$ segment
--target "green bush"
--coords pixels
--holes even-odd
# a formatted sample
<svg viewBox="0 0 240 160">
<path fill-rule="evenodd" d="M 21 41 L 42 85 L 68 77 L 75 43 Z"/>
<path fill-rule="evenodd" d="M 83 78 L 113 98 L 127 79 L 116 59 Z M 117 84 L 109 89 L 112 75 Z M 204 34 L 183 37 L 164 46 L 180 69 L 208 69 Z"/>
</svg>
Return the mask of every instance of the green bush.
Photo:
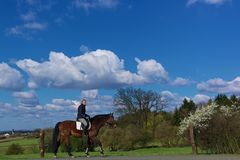
<svg viewBox="0 0 240 160">
<path fill-rule="evenodd" d="M 136 125 L 129 124 L 129 125 L 123 128 L 108 129 L 108 128 L 103 129 L 103 130 L 100 134 L 100 139 L 102 143 L 104 148 L 107 148 L 112 151 L 121 150 L 130 150 L 135 149 L 139 147 L 145 147 L 148 142 L 152 140 L 151 135 L 149 132 L 140 130 Z"/>
<path fill-rule="evenodd" d="M 70 138 L 70 142 L 72 150 L 72 151 L 81 152 L 85 151 L 85 150 L 87 146 L 87 137 L 81 137 L 83 138 L 76 137 L 72 137 Z M 94 150 L 94 146 L 90 146 L 89 149 L 89 151 L 93 151 Z"/>
<path fill-rule="evenodd" d="M 39 146 L 37 145 L 33 145 L 33 147 L 32 145 L 30 149 L 31 153 L 37 154 L 35 153 L 39 153 Z"/>
<path fill-rule="evenodd" d="M 170 121 L 163 121 L 157 126 L 155 134 L 156 138 L 160 141 L 161 146 L 166 147 L 175 147 L 180 146 L 185 143 L 182 141 L 180 136 L 178 136 L 178 127 L 176 126 L 171 125 Z"/>
<path fill-rule="evenodd" d="M 16 155 L 23 154 L 24 150 L 19 144 L 11 144 L 8 148 L 6 152 L 6 155 Z"/>
<path fill-rule="evenodd" d="M 231 116 L 227 118 L 224 114 L 226 113 L 218 113 L 214 115 L 212 119 L 211 119 L 207 128 L 202 129 L 197 132 L 196 133 L 196 141 L 201 150 L 205 150 L 208 153 L 214 153 L 218 154 L 229 153 L 240 153 L 240 134 L 239 136 L 240 130 L 240 113 L 236 112 Z"/>
<path fill-rule="evenodd" d="M 100 132 L 100 136 L 99 136 L 101 141 L 104 148 L 108 148 L 111 151 L 115 151 L 119 149 L 119 144 L 122 138 L 123 132 L 124 131 L 119 128 L 111 129 L 106 128 L 104 129 Z"/>
</svg>

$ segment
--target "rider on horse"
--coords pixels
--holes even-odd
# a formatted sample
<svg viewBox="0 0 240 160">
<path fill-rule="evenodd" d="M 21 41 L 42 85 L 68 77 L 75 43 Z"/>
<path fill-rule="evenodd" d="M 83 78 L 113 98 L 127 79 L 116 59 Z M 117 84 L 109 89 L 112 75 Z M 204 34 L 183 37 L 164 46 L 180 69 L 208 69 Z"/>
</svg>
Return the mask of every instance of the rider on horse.
<svg viewBox="0 0 240 160">
<path fill-rule="evenodd" d="M 86 99 L 82 99 L 81 102 L 81 103 L 78 108 L 77 120 L 81 122 L 83 124 L 82 126 L 84 130 L 84 134 L 87 135 L 88 135 L 88 127 L 90 119 L 90 116 L 86 114 Z"/>
</svg>

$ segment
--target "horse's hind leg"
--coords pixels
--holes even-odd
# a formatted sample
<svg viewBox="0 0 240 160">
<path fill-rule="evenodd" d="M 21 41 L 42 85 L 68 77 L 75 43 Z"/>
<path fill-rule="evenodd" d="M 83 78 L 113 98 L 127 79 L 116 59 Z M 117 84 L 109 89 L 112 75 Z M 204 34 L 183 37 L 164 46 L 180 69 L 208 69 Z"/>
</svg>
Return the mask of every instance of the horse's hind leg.
<svg viewBox="0 0 240 160">
<path fill-rule="evenodd" d="M 60 141 L 58 139 L 54 152 L 54 157 L 57 158 L 57 155 L 58 149 L 60 145 Z"/>
<path fill-rule="evenodd" d="M 65 145 L 66 151 L 67 149 L 68 154 L 70 157 L 74 157 L 72 153 L 71 152 L 70 138 L 70 136 L 67 136 L 64 143 Z"/>
</svg>

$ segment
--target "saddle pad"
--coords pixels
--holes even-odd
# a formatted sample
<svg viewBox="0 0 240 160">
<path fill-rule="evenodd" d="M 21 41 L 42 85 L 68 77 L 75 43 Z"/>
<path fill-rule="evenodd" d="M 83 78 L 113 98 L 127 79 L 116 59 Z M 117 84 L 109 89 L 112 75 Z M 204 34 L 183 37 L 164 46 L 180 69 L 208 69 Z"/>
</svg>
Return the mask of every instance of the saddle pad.
<svg viewBox="0 0 240 160">
<path fill-rule="evenodd" d="M 82 122 L 76 121 L 76 129 L 79 130 L 83 130 L 81 123 Z M 91 123 L 89 121 L 89 125 L 88 130 L 92 129 L 91 128 Z"/>
<path fill-rule="evenodd" d="M 77 121 L 76 122 L 76 129 L 79 130 L 83 130 L 81 124 L 81 122 Z"/>
</svg>

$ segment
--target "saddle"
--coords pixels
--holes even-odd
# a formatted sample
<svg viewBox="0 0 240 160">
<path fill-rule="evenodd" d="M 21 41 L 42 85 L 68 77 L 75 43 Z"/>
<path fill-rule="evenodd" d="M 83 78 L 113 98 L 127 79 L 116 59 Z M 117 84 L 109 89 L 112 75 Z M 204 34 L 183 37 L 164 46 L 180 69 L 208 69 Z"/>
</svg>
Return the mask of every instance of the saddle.
<svg viewBox="0 0 240 160">
<path fill-rule="evenodd" d="M 91 124 L 89 120 L 82 118 L 81 118 L 77 121 L 76 122 L 76 129 L 78 130 L 82 130 L 80 131 L 84 130 L 85 125 L 88 130 L 92 129 L 91 128 Z"/>
</svg>

